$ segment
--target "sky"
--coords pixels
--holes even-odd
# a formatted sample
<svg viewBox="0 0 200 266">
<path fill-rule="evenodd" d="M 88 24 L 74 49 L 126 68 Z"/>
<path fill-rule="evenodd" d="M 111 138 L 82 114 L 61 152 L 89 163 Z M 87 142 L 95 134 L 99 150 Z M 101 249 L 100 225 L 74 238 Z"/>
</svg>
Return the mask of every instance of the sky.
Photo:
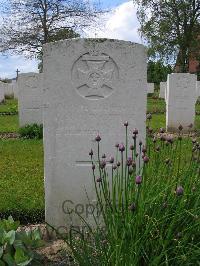
<svg viewBox="0 0 200 266">
<path fill-rule="evenodd" d="M 86 36 L 93 38 L 93 37 L 117 39 L 136 42 L 141 44 L 141 40 L 139 36 L 138 31 L 139 23 L 136 16 L 136 8 L 131 1 L 119 0 L 101 0 L 102 6 L 111 10 L 106 16 L 104 20 L 106 22 L 98 29 L 86 29 Z M 35 60 L 28 60 L 22 56 L 16 55 L 10 55 L 4 56 L 0 55 L 0 78 L 14 78 L 16 75 L 16 69 L 20 69 L 20 73 L 34 72 L 38 72 L 38 62 Z"/>
</svg>

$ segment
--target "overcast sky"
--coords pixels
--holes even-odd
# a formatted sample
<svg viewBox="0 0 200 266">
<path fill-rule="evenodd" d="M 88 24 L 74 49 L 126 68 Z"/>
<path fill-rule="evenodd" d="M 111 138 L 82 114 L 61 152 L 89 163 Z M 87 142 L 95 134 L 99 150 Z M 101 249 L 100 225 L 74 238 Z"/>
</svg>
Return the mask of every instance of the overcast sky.
<svg viewBox="0 0 200 266">
<path fill-rule="evenodd" d="M 136 15 L 136 9 L 131 1 L 117 0 L 101 0 L 102 6 L 111 9 L 111 12 L 106 16 L 106 20 L 105 25 L 102 29 L 94 30 L 90 30 L 86 31 L 87 37 L 97 37 L 110 38 L 130 41 L 137 42 L 141 42 L 137 31 L 138 31 L 139 24 Z M 16 71 L 17 67 L 21 72 L 38 72 L 37 65 L 38 64 L 36 60 L 28 60 L 20 56 L 14 55 L 16 56 L 0 56 L 0 78 L 12 78 L 16 76 Z"/>
</svg>

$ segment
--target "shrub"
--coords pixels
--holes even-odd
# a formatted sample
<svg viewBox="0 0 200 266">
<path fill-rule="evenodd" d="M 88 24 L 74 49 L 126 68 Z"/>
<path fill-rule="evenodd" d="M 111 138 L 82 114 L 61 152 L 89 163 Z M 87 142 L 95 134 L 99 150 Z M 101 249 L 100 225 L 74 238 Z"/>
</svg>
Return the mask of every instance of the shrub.
<svg viewBox="0 0 200 266">
<path fill-rule="evenodd" d="M 146 146 L 137 140 L 138 130 L 133 130 L 133 144 L 128 139 L 128 123 L 125 123 L 125 144 L 116 145 L 116 161 L 100 159 L 101 137 L 96 138 L 98 153 L 96 157 L 90 152 L 94 185 L 96 192 L 96 196 L 101 212 L 101 218 L 93 216 L 96 227 L 92 227 L 82 216 L 87 231 L 85 235 L 84 232 L 74 233 L 72 229 L 66 240 L 70 246 L 75 260 L 79 265 L 196 265 L 200 262 L 200 228 L 199 224 L 200 218 L 200 147 L 199 143 L 194 139 L 186 138 L 182 135 L 182 127 L 180 127 L 176 138 L 166 134 L 162 128 L 159 135 L 153 135 L 152 130 L 148 129 L 148 136 Z M 107 166 L 108 161 L 111 166 L 111 172 Z"/>
<path fill-rule="evenodd" d="M 13 93 L 11 94 L 7 94 L 5 95 L 5 99 L 9 100 L 10 99 L 14 99 L 14 94 Z"/>
<path fill-rule="evenodd" d="M 6 220 L 0 220 L 0 265 L 15 265 L 24 266 L 30 264 L 31 262 L 38 263 L 35 265 L 40 265 L 38 261 L 38 255 L 34 251 L 34 249 L 39 247 L 43 245 L 43 241 L 41 240 L 40 231 L 36 229 L 32 231 L 24 231 L 19 228 L 19 222 L 15 222 L 11 216 Z"/>
<path fill-rule="evenodd" d="M 31 124 L 20 128 L 19 131 L 19 133 L 22 138 L 31 139 L 42 139 L 43 137 L 43 126 L 41 125 L 35 124 Z"/>
</svg>

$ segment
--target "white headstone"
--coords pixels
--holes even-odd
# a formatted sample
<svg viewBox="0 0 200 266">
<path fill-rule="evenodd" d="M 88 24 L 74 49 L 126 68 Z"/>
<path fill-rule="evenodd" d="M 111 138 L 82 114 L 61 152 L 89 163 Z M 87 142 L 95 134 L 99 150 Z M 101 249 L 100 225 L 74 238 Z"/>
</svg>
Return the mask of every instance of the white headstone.
<svg viewBox="0 0 200 266">
<path fill-rule="evenodd" d="M 90 148 L 98 147 L 95 141 L 96 133 L 100 133 L 102 137 L 101 146 L 101 152 L 111 155 L 115 150 L 114 146 L 117 141 L 125 142 L 125 133 L 122 123 L 127 120 L 133 128 L 139 128 L 139 139 L 145 141 L 146 91 L 146 52 L 143 45 L 116 40 L 96 39 L 73 39 L 44 45 L 44 74 L 45 88 L 44 99 L 45 103 L 44 118 L 44 141 L 45 163 L 45 189 L 46 221 L 57 228 L 71 224 L 80 226 L 80 218 L 73 212 L 70 216 L 67 212 L 67 205 L 71 209 L 82 209 L 82 215 L 87 218 L 86 208 L 89 198 L 91 202 L 96 202 L 90 160 L 88 154 Z"/>
<path fill-rule="evenodd" d="M 196 94 L 198 100 L 200 96 L 200 81 L 197 81 L 196 84 Z"/>
<path fill-rule="evenodd" d="M 147 93 L 154 93 L 154 83 L 147 83 Z"/>
<path fill-rule="evenodd" d="M 18 88 L 16 80 L 12 80 L 12 82 L 14 97 L 16 99 L 18 99 Z"/>
<path fill-rule="evenodd" d="M 43 80 L 43 76 L 42 74 L 32 73 L 25 73 L 23 74 L 19 74 L 17 83 L 18 89 L 18 100 L 19 118 L 19 122 L 20 126 L 23 126 L 27 124 L 34 124 L 32 123 L 42 124 L 43 121 L 42 116 L 42 98 Z"/>
<path fill-rule="evenodd" d="M 11 83 L 0 82 L 1 86 L 0 84 L 1 88 L 3 88 L 4 92 L 4 95 L 8 95 L 9 96 L 13 95 L 13 87 Z"/>
<path fill-rule="evenodd" d="M 5 99 L 5 88 L 4 83 L 0 81 L 0 103 L 2 103 Z"/>
<path fill-rule="evenodd" d="M 166 118 L 166 126 L 168 131 L 177 131 L 178 126 L 181 124 L 186 132 L 189 130 L 188 125 L 193 124 L 194 126 L 195 113 L 196 91 L 196 75 L 187 73 L 175 73 L 168 75 L 167 87 Z"/>
<path fill-rule="evenodd" d="M 167 82 L 160 82 L 160 89 L 159 98 L 162 98 L 166 100 L 167 94 L 166 96 L 167 92 Z"/>
</svg>

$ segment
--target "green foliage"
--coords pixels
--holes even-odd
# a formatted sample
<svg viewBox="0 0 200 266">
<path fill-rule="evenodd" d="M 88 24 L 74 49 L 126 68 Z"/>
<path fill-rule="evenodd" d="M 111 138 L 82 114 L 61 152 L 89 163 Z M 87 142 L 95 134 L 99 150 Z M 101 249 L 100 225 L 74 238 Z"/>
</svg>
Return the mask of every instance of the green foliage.
<svg viewBox="0 0 200 266">
<path fill-rule="evenodd" d="M 149 48 L 149 55 L 158 58 L 158 57 L 162 58 L 166 61 L 176 62 L 179 67 L 178 72 L 187 72 L 190 53 L 200 49 L 198 37 L 200 33 L 199 29 L 200 21 L 200 8 L 199 1 L 181 0 L 174 1 L 174 0 L 165 1 L 151 0 L 152 1 L 144 0 L 134 0 L 133 2 L 137 4 L 138 12 L 138 17 L 141 25 L 140 30 L 142 37 L 147 41 Z"/>
<path fill-rule="evenodd" d="M 19 131 L 19 133 L 22 138 L 31 139 L 42 139 L 43 137 L 43 126 L 41 125 L 35 124 L 31 124 L 20 128 Z"/>
<path fill-rule="evenodd" d="M 34 249 L 43 246 L 43 241 L 41 240 L 40 231 L 36 229 L 32 231 L 27 231 L 19 230 L 19 222 L 15 222 L 11 216 L 6 220 L 0 220 L 0 265 L 17 266 L 22 266 L 29 265 L 31 261 L 38 260 Z"/>
<path fill-rule="evenodd" d="M 169 65 L 165 66 L 161 61 L 154 62 L 150 60 L 148 63 L 147 70 L 147 78 L 148 82 L 153 83 L 159 84 L 159 83 L 167 80 L 167 75 L 172 73 L 172 67 Z"/>
<path fill-rule="evenodd" d="M 200 261 L 200 229 L 199 225 L 200 209 L 200 170 L 199 165 L 200 151 L 198 142 L 194 142 L 194 148 L 190 138 L 183 138 L 180 130 L 176 138 L 163 133 L 159 136 L 148 135 L 146 148 L 141 145 L 137 155 L 136 151 L 137 135 L 133 134 L 133 140 L 129 140 L 128 135 L 129 130 L 126 126 L 124 135 L 125 151 L 116 150 L 115 161 L 111 171 L 108 166 L 102 167 L 101 146 L 98 141 L 97 146 L 98 153 L 91 157 L 91 164 L 97 166 L 93 172 L 93 179 L 97 201 L 101 215 L 93 215 L 95 227 L 91 227 L 83 216 L 82 221 L 86 227 L 85 231 L 76 232 L 72 229 L 66 240 L 70 246 L 76 262 L 80 265 L 114 265 L 118 266 L 125 265 L 198 265 Z M 116 161 L 120 161 L 120 166 L 115 167 Z M 134 149 L 128 149 L 131 143 Z"/>
<path fill-rule="evenodd" d="M 13 112 L 17 112 L 18 108 L 18 101 L 15 99 L 8 99 L 2 104 L 0 104 L 0 113 Z"/>
<path fill-rule="evenodd" d="M 14 99 L 14 94 L 13 93 L 11 94 L 7 94 L 5 95 L 5 99 L 9 100 Z"/>
</svg>

